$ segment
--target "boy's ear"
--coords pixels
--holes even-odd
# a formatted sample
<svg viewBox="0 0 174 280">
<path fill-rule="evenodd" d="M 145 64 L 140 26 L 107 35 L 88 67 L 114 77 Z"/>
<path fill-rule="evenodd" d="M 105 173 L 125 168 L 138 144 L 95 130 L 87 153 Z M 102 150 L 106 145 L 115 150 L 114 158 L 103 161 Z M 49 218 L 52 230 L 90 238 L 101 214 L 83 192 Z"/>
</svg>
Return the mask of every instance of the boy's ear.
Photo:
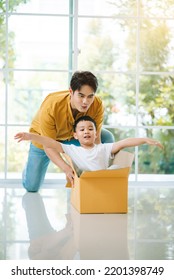
<svg viewBox="0 0 174 280">
<path fill-rule="evenodd" d="M 99 131 L 98 134 L 96 130 L 95 140 L 99 138 L 100 139 L 99 135 Z"/>
<path fill-rule="evenodd" d="M 78 139 L 76 132 L 74 132 L 74 138 L 77 139 Z"/>
</svg>

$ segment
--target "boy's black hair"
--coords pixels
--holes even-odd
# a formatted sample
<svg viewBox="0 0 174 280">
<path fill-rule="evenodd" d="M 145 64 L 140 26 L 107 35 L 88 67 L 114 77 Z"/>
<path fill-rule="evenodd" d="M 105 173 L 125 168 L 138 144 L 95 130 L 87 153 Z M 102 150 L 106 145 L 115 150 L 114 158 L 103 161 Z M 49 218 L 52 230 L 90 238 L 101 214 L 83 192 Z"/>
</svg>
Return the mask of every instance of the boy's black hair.
<svg viewBox="0 0 174 280">
<path fill-rule="evenodd" d="M 79 117 L 77 120 L 75 120 L 73 127 L 74 132 L 76 132 L 76 128 L 78 123 L 81 121 L 89 121 L 93 123 L 96 129 L 97 129 L 97 126 L 95 120 L 89 116 L 86 115 L 84 116 Z"/>
<path fill-rule="evenodd" d="M 88 71 L 76 71 L 73 75 L 70 82 L 70 86 L 73 92 L 77 90 L 80 90 L 82 86 L 87 85 L 91 87 L 94 91 L 94 94 L 97 90 L 98 85 L 98 81 L 95 75 Z"/>
</svg>

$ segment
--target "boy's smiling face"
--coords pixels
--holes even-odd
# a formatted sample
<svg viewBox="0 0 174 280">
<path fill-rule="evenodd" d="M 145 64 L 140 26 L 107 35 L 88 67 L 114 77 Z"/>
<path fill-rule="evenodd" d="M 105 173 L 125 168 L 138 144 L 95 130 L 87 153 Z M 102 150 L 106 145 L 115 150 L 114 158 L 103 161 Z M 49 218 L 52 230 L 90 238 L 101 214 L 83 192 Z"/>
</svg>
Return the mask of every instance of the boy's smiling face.
<svg viewBox="0 0 174 280">
<path fill-rule="evenodd" d="M 79 122 L 76 127 L 76 131 L 74 133 L 74 138 L 79 140 L 80 143 L 82 147 L 90 148 L 93 147 L 97 136 L 96 135 L 96 129 L 94 123 L 90 121 L 84 120 L 83 120 Z"/>
</svg>

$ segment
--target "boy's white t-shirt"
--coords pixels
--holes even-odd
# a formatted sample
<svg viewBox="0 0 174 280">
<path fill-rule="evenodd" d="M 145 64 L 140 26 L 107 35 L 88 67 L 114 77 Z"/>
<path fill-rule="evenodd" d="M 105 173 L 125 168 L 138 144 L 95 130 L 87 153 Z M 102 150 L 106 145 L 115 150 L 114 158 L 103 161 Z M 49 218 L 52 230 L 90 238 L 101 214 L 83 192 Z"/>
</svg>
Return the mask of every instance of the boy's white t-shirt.
<svg viewBox="0 0 174 280">
<path fill-rule="evenodd" d="M 109 165 L 109 161 L 111 157 L 111 152 L 113 144 L 113 143 L 96 144 L 93 148 L 87 149 L 84 148 L 80 146 L 76 146 L 72 144 L 68 145 L 61 143 L 62 147 L 62 148 L 67 155 L 69 155 L 78 168 L 84 171 L 92 171 L 96 170 L 107 169 Z"/>
</svg>

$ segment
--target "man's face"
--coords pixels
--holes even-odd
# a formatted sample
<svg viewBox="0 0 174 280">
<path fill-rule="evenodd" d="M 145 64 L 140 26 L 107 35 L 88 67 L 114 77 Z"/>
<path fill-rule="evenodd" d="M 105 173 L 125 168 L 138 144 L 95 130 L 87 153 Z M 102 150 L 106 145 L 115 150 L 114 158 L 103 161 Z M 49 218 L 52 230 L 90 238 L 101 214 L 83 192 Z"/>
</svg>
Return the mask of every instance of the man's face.
<svg viewBox="0 0 174 280">
<path fill-rule="evenodd" d="M 77 90 L 73 92 L 71 88 L 70 89 L 70 94 L 71 98 L 70 102 L 71 104 L 71 108 L 78 111 L 83 113 L 87 111 L 93 102 L 94 101 L 94 97 L 95 95 L 93 90 L 90 86 L 86 85 L 83 85 L 80 90 Z"/>
<path fill-rule="evenodd" d="M 74 132 L 74 138 L 79 140 L 79 141 L 81 145 L 90 146 L 90 147 L 94 145 L 96 138 L 96 129 L 94 123 L 90 121 L 83 120 L 79 122 L 76 127 L 76 132 Z"/>
</svg>

